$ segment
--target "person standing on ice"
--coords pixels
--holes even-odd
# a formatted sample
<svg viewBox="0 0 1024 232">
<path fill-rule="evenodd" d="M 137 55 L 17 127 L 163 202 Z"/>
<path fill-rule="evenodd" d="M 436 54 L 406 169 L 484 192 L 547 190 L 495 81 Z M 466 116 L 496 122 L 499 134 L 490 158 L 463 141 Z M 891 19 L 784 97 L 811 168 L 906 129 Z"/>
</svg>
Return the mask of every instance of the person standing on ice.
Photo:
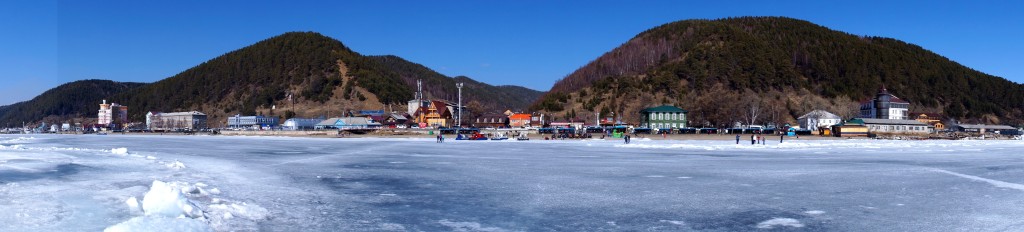
<svg viewBox="0 0 1024 232">
<path fill-rule="evenodd" d="M 753 133 L 751 136 L 751 144 L 754 145 L 756 144 L 756 137 Z"/>
<path fill-rule="evenodd" d="M 780 144 L 783 143 L 783 142 L 785 135 L 780 135 Z"/>
<path fill-rule="evenodd" d="M 737 134 L 736 137 L 736 143 L 738 146 L 740 139 L 740 135 Z"/>
</svg>

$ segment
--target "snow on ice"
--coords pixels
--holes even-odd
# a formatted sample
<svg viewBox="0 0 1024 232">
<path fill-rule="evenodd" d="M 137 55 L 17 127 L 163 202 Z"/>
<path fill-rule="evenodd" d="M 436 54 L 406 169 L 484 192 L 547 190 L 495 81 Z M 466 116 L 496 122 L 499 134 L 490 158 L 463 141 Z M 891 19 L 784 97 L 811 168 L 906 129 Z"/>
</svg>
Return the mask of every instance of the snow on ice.
<svg viewBox="0 0 1024 232">
<path fill-rule="evenodd" d="M 804 225 L 800 223 L 800 221 L 795 219 L 789 218 L 775 218 L 758 223 L 756 227 L 760 229 L 770 229 L 783 226 L 787 227 L 791 227 L 798 228 L 804 227 Z"/>
<path fill-rule="evenodd" d="M 437 144 L 430 139 L 339 139 L 197 136 L 94 136 L 42 135 L 29 137 L 0 135 L 0 231 L 553 231 L 742 231 L 753 230 L 844 231 L 928 231 L 997 230 L 1022 231 L 1024 178 L 1024 144 L 1020 141 L 917 141 L 788 139 L 782 144 L 769 140 L 767 145 L 736 144 L 733 140 L 676 141 L 636 139 L 629 145 L 617 140 L 497 141 L 455 141 Z"/>
<path fill-rule="evenodd" d="M 128 153 L 128 149 L 126 148 L 115 148 L 111 150 L 112 155 L 113 154 L 120 155 L 127 155 Z"/>
</svg>

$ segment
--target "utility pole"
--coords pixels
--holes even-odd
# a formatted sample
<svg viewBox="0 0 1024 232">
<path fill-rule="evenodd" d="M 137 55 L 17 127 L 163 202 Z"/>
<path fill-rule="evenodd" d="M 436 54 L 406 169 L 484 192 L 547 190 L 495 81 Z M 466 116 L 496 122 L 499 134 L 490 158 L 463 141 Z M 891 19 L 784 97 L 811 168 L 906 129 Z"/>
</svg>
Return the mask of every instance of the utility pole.
<svg viewBox="0 0 1024 232">
<path fill-rule="evenodd" d="M 462 118 L 461 119 L 462 109 L 462 105 L 461 90 L 464 84 L 464 83 L 459 82 L 461 83 L 457 83 L 456 86 L 458 89 L 458 119 L 457 124 L 456 122 L 457 127 L 461 128 L 461 124 Z"/>
</svg>

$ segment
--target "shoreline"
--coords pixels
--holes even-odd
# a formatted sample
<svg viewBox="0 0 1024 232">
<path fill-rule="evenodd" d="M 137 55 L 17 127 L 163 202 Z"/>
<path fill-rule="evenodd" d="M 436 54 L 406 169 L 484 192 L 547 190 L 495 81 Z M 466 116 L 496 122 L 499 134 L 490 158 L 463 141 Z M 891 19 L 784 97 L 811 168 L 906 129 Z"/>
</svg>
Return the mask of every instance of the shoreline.
<svg viewBox="0 0 1024 232">
<path fill-rule="evenodd" d="M 193 134 L 173 133 L 130 132 L 118 133 L 106 133 L 110 135 L 120 135 L 135 136 L 139 135 L 156 136 L 222 136 L 253 137 L 280 137 L 303 138 L 394 138 L 398 139 L 407 138 L 430 139 L 436 138 L 436 134 L 430 134 L 430 130 L 386 130 L 362 134 L 347 133 L 339 135 L 336 131 L 220 131 L 220 134 L 200 133 Z M 736 134 L 669 134 L 664 136 L 659 134 L 637 134 L 632 136 L 633 139 L 668 140 L 680 141 L 689 140 L 722 141 L 736 141 Z M 813 135 L 804 135 L 800 136 L 786 136 L 784 141 L 815 140 L 936 140 L 959 140 L 957 139 L 939 139 L 935 138 L 917 139 L 898 139 L 855 137 L 840 137 Z M 590 138 L 580 138 L 550 139 L 554 134 L 539 134 L 534 131 L 529 131 L 527 137 L 532 141 L 544 141 L 546 136 L 550 140 L 574 140 L 601 139 L 601 134 L 594 135 Z M 972 137 L 966 140 L 1017 140 L 1012 138 L 987 137 L 983 139 Z M 751 134 L 740 134 L 740 144 L 750 141 Z M 766 135 L 766 142 L 779 141 L 780 135 Z M 497 132 L 510 132 L 514 136 L 509 136 L 509 140 L 515 140 L 514 131 L 485 131 L 484 134 L 493 134 Z M 68 133 L 54 133 L 58 135 L 96 135 L 94 134 Z M 454 134 L 444 134 L 446 140 L 454 140 Z M 620 138 L 607 137 L 603 139 L 609 141 L 624 140 Z M 34 135 L 32 134 L 6 134 L 10 135 Z"/>
<path fill-rule="evenodd" d="M 221 131 L 220 134 L 199 133 L 195 134 L 171 133 L 130 132 L 118 133 L 106 133 L 110 135 L 135 136 L 143 135 L 148 136 L 215 136 L 238 137 L 282 137 L 305 138 L 336 138 L 340 139 L 349 138 L 411 138 L 432 139 L 436 138 L 436 134 L 430 134 L 426 131 L 384 131 L 362 134 L 346 134 L 339 136 L 336 131 Z M 657 134 L 634 134 L 632 139 L 669 140 L 704 140 L 735 141 L 735 134 L 671 134 L 664 136 Z M 589 138 L 580 139 L 580 138 L 550 139 L 553 134 L 539 134 L 534 131 L 526 136 L 532 141 L 544 141 L 546 136 L 551 140 L 560 140 L 564 141 L 575 140 L 601 139 L 600 133 Z M 844 137 L 830 137 L 814 135 L 805 135 L 798 138 L 794 136 L 787 136 L 784 140 L 848 140 Z M 740 134 L 740 143 L 749 142 L 750 134 Z M 45 135 L 97 135 L 95 134 L 69 133 L 60 133 L 50 134 Z M 765 141 L 778 141 L 780 135 L 768 135 Z M 454 140 L 454 134 L 444 134 L 445 140 Z M 622 138 L 607 137 L 602 140 L 615 141 L 624 139 Z M 865 137 L 856 137 L 851 139 L 869 139 Z M 34 134 L 7 134 L 11 135 L 36 135 Z M 515 136 L 510 136 L 508 140 L 516 140 Z M 495 132 L 487 132 L 484 134 L 492 134 Z"/>
</svg>

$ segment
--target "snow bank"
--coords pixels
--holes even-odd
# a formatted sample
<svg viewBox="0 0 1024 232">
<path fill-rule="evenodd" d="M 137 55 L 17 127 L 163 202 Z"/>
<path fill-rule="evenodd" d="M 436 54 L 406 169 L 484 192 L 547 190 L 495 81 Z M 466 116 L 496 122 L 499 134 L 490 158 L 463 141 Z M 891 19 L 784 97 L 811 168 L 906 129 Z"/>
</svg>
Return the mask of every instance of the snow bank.
<svg viewBox="0 0 1024 232">
<path fill-rule="evenodd" d="M 820 210 L 808 210 L 810 211 L 806 211 L 803 213 L 810 215 L 820 215 L 825 214 L 825 212 Z"/>
<path fill-rule="evenodd" d="M 166 164 L 164 165 L 171 169 L 178 170 L 184 169 L 187 167 L 181 162 L 176 160 L 174 161 Z"/>
<path fill-rule="evenodd" d="M 212 194 L 220 194 L 220 190 L 201 183 L 190 184 L 186 182 L 165 182 L 154 180 L 149 190 L 142 199 L 141 204 L 136 197 L 129 197 L 125 202 L 132 214 L 143 215 L 107 228 L 105 231 L 252 231 L 259 230 L 258 222 L 266 220 L 271 217 L 270 211 L 258 205 L 244 202 L 237 202 L 216 198 L 208 198 Z"/>
<path fill-rule="evenodd" d="M 128 154 L 128 150 L 129 149 L 121 147 L 123 148 L 117 148 L 111 149 L 111 153 L 117 155 L 126 155 Z"/>
<path fill-rule="evenodd" d="M 30 140 L 36 139 L 33 137 L 17 137 L 15 138 L 5 138 L 2 140 L 0 140 L 0 143 L 24 143 Z"/>
<path fill-rule="evenodd" d="M 214 231 L 206 222 L 204 212 L 192 202 L 186 198 L 178 184 L 170 184 L 158 180 L 154 180 L 150 189 L 145 195 L 141 203 L 141 211 L 145 216 L 135 217 L 127 221 L 106 228 L 104 232 L 137 231 Z M 139 201 L 134 197 L 129 197 L 125 202 L 132 213 L 139 213 Z"/>
<path fill-rule="evenodd" d="M 211 227 L 219 231 L 255 230 L 258 230 L 257 222 L 265 220 L 271 216 L 269 210 L 254 204 L 242 203 L 226 203 L 222 204 L 215 204 L 208 207 L 209 222 Z"/>
<path fill-rule="evenodd" d="M 202 211 L 197 207 L 182 194 L 181 190 L 161 181 L 155 180 L 149 192 L 145 194 L 142 203 L 142 207 L 146 215 L 156 215 L 168 217 L 182 217 L 197 218 L 203 216 Z"/>
<path fill-rule="evenodd" d="M 136 197 L 132 196 L 134 197 L 129 197 L 125 202 L 128 207 L 129 207 L 129 211 L 134 214 L 137 214 L 142 213 L 142 208 L 141 210 L 140 204 Z"/>
</svg>

